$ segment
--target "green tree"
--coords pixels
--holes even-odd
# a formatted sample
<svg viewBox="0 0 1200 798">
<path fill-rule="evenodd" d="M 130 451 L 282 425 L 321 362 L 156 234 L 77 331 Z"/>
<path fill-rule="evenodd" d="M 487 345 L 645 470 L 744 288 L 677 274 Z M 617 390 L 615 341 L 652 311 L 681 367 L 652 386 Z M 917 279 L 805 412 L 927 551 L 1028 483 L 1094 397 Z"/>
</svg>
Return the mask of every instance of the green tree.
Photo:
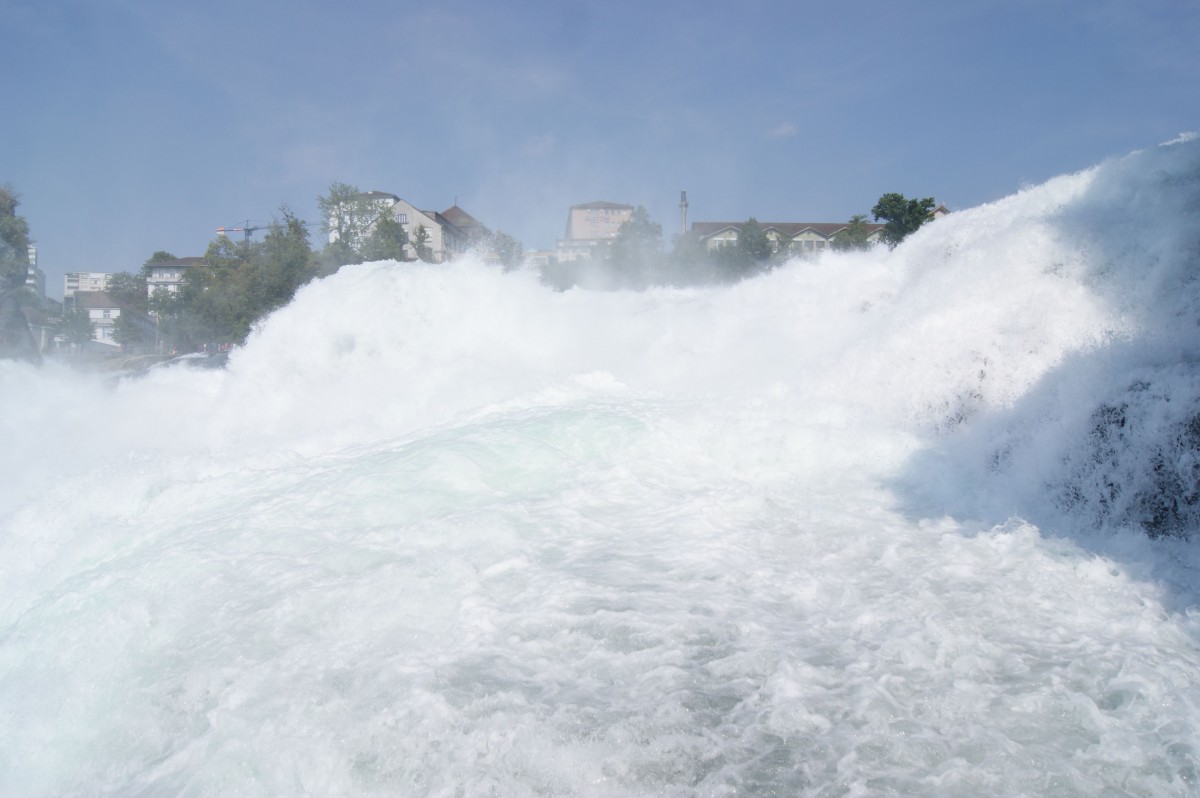
<svg viewBox="0 0 1200 798">
<path fill-rule="evenodd" d="M 123 352 L 130 354 L 142 352 L 152 349 L 154 342 L 142 327 L 133 320 L 133 312 L 124 308 L 114 321 L 113 338 L 121 347 Z"/>
<path fill-rule="evenodd" d="M 391 215 L 391 211 L 387 204 L 349 184 L 332 182 L 327 196 L 318 197 L 318 205 L 323 215 L 323 230 L 330 239 L 324 254 L 328 265 L 327 270 L 331 272 L 343 265 L 363 262 L 362 249 L 381 220 Z"/>
<path fill-rule="evenodd" d="M 660 224 L 653 222 L 645 208 L 639 205 L 632 213 L 630 218 L 621 225 L 606 254 L 606 258 L 613 275 L 620 284 L 631 287 L 640 287 L 662 281 L 664 258 L 662 251 L 662 230 Z"/>
<path fill-rule="evenodd" d="M 673 283 L 685 285 L 720 281 L 723 275 L 718 261 L 722 256 L 711 250 L 696 231 L 692 230 L 674 237 L 674 245 L 670 258 Z"/>
<path fill-rule="evenodd" d="M 862 251 L 871 248 L 872 243 L 869 239 L 870 232 L 866 215 L 857 214 L 852 216 L 846 228 L 835 234 L 831 246 L 834 250 L 843 251 Z"/>
<path fill-rule="evenodd" d="M 158 292 L 149 300 L 149 308 L 157 317 L 162 338 L 170 348 L 180 351 L 194 351 L 207 344 L 242 343 L 263 317 L 291 301 L 297 289 L 321 272 L 320 260 L 310 247 L 308 225 L 283 205 L 279 217 L 270 224 L 263 242 L 237 242 L 222 236 L 211 242 L 201 263 L 187 269 L 182 287 L 177 293 Z"/>
<path fill-rule="evenodd" d="M 80 309 L 73 309 L 64 312 L 55 330 L 56 335 L 61 336 L 77 350 L 87 343 L 93 340 L 95 330 L 88 311 Z"/>
<path fill-rule="evenodd" d="M 160 250 L 154 252 L 144 263 L 140 274 L 144 277 L 149 276 L 149 272 L 152 266 L 161 263 L 174 261 L 178 258 L 170 252 Z"/>
<path fill-rule="evenodd" d="M 136 308 L 144 313 L 148 308 L 148 301 L 146 283 L 146 277 L 142 275 L 134 275 L 127 272 L 113 274 L 108 287 L 108 293 L 123 307 Z"/>
<path fill-rule="evenodd" d="M 430 236 L 429 232 L 424 225 L 419 225 L 415 233 L 413 241 L 413 245 L 417 258 L 422 261 L 429 263 L 433 261 L 433 253 L 428 243 Z"/>
<path fill-rule="evenodd" d="M 737 249 L 747 263 L 756 268 L 762 268 L 771 258 L 774 253 L 773 243 L 756 219 L 751 216 L 741 227 L 736 244 Z"/>
<path fill-rule="evenodd" d="M 29 227 L 25 219 L 16 212 L 20 204 L 18 196 L 9 185 L 0 186 L 0 292 L 23 285 L 28 269 Z"/>
<path fill-rule="evenodd" d="M 497 231 L 488 235 L 488 246 L 496 255 L 505 271 L 512 271 L 521 265 L 523 257 L 523 247 L 516 239 L 501 231 Z"/>
<path fill-rule="evenodd" d="M 367 238 L 362 247 L 360 254 L 365 261 L 381 261 L 390 260 L 400 262 L 407 260 L 407 248 L 409 244 L 407 233 L 402 225 L 392 214 L 388 213 L 380 218 Z"/>
<path fill-rule="evenodd" d="M 272 222 L 257 258 L 257 262 L 251 270 L 254 301 L 252 311 L 256 318 L 278 309 L 292 300 L 297 289 L 311 280 L 318 272 L 310 245 L 306 224 L 285 206 L 280 209 L 282 218 Z"/>
<path fill-rule="evenodd" d="M 892 249 L 932 218 L 931 213 L 935 206 L 934 198 L 908 199 L 898 193 L 883 194 L 871 211 L 876 221 L 884 220 L 886 224 L 880 238 Z"/>
</svg>

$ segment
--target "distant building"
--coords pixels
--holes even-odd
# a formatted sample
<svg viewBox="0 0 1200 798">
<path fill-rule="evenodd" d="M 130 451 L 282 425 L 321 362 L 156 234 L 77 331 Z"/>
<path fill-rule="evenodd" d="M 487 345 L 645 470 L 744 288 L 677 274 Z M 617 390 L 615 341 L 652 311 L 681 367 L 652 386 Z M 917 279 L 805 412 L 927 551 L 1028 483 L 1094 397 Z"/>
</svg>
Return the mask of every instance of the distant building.
<svg viewBox="0 0 1200 798">
<path fill-rule="evenodd" d="M 598 201 L 572 206 L 569 210 L 565 236 L 557 242 L 556 253 L 558 262 L 567 262 L 599 253 L 612 244 L 622 224 L 631 219 L 634 211 L 633 206 L 603 201 Z"/>
<path fill-rule="evenodd" d="M 116 320 L 124 315 L 131 319 L 141 330 L 147 340 L 153 340 L 155 335 L 155 321 L 136 309 L 125 307 L 106 291 L 81 291 L 76 293 L 74 298 L 75 308 L 87 312 L 94 328 L 94 343 L 115 349 L 121 346 L 115 339 Z"/>
<path fill-rule="evenodd" d="M 848 223 L 776 222 L 765 222 L 760 224 L 764 232 L 772 242 L 775 251 L 801 255 L 820 253 L 831 247 L 836 235 L 849 227 Z M 692 229 L 709 250 L 735 245 L 744 222 L 694 222 Z M 876 223 L 867 223 L 868 241 L 877 242 L 885 225 Z"/>
<path fill-rule="evenodd" d="M 74 297 L 77 292 L 98 292 L 108 290 L 111 286 L 114 273 L 100 272 L 72 272 L 64 275 L 63 300 L 65 309 L 73 309 Z"/>
<path fill-rule="evenodd" d="M 38 267 L 37 250 L 35 245 L 31 244 L 27 247 L 28 263 L 28 267 L 26 276 L 25 285 L 35 291 L 39 299 L 43 301 L 46 297 L 45 290 L 45 274 Z"/>
<path fill-rule="evenodd" d="M 393 194 L 377 191 L 368 191 L 357 195 L 383 205 L 403 228 L 408 238 L 409 244 L 404 251 L 407 260 L 417 260 L 415 243 L 419 229 L 423 227 L 427 232 L 426 245 L 430 251 L 433 262 L 440 263 L 462 254 L 468 250 L 472 243 L 470 231 L 462 229 L 453 220 L 468 221 L 482 228 L 476 220 L 456 205 L 443 213 L 419 209 L 411 203 Z M 330 241 L 336 239 L 336 234 L 331 232 Z"/>
<path fill-rule="evenodd" d="M 441 213 L 441 217 L 450 223 L 465 236 L 467 246 L 472 247 L 486 243 L 491 235 L 491 231 L 467 212 L 456 204 Z"/>
<path fill-rule="evenodd" d="M 557 262 L 557 252 L 554 250 L 530 250 L 523 253 L 523 261 L 525 265 L 537 269 L 544 269 L 549 267 Z"/>
<path fill-rule="evenodd" d="M 146 265 L 146 276 L 147 296 L 152 297 L 158 292 L 177 293 L 183 286 L 187 270 L 203 263 L 204 259 L 200 257 L 186 257 L 172 260 L 154 262 Z"/>
</svg>

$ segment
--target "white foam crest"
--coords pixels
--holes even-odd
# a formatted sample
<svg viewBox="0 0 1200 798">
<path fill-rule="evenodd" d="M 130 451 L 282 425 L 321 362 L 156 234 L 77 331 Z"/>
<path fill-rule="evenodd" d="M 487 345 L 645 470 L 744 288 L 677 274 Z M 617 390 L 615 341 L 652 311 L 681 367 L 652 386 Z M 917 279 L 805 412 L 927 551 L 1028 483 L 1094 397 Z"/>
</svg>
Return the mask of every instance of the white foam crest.
<svg viewBox="0 0 1200 798">
<path fill-rule="evenodd" d="M 802 260 L 734 286 L 624 292 L 550 291 L 530 273 L 505 274 L 470 259 L 447 266 L 364 264 L 309 286 L 260 328 L 224 371 L 163 370 L 115 385 L 62 368 L 0 363 L 0 547 L 0 795 L 716 795 L 759 794 L 1184 795 L 1200 780 L 1200 699 L 1195 545 L 1180 538 L 1152 542 L 1128 523 L 1146 475 L 1165 463 L 1183 484 L 1196 475 L 1178 431 L 1200 396 L 1195 356 L 1197 141 L 1146 150 L 932 223 L 897 249 Z M 1091 511 L 1115 480 L 1128 488 L 1099 527 Z"/>
</svg>

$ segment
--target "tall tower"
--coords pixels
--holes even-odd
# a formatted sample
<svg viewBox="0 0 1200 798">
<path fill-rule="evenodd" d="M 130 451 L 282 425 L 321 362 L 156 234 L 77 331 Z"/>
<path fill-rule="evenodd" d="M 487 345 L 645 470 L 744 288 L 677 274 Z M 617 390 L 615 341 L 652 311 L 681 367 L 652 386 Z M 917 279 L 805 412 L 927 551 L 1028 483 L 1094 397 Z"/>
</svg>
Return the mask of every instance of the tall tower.
<svg viewBox="0 0 1200 798">
<path fill-rule="evenodd" d="M 688 205 L 686 192 L 685 190 L 681 192 L 680 208 L 681 214 L 681 226 L 680 235 L 682 236 L 686 234 L 687 228 L 687 211 Z"/>
</svg>

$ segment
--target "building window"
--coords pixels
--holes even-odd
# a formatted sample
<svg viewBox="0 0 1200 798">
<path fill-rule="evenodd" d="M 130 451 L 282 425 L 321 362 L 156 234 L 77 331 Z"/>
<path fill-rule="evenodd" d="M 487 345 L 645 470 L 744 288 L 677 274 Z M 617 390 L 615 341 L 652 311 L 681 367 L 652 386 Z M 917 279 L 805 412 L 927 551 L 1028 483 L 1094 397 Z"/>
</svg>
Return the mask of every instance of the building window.
<svg viewBox="0 0 1200 798">
<path fill-rule="evenodd" d="M 398 222 L 401 224 L 408 224 L 408 217 L 406 212 L 402 212 L 397 214 Z"/>
<path fill-rule="evenodd" d="M 103 318 L 107 319 L 111 317 L 111 311 L 107 309 L 106 309 L 104 310 L 103 311 Z"/>
</svg>

